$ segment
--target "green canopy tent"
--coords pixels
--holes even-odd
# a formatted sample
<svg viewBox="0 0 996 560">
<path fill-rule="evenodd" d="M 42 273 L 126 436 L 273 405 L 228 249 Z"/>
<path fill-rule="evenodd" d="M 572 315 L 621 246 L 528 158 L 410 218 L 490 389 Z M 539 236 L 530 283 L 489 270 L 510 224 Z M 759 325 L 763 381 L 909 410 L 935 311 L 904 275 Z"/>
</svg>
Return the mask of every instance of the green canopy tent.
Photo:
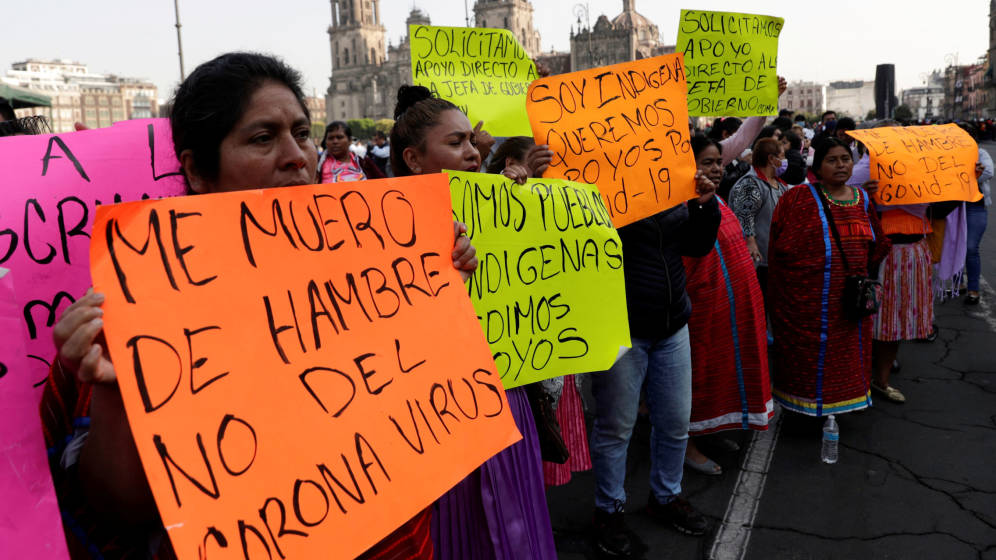
<svg viewBox="0 0 996 560">
<path fill-rule="evenodd" d="M 37 107 L 51 107 L 51 101 L 50 97 L 27 90 L 0 83 L 0 101 L 5 101 L 11 105 L 14 109 Z"/>
</svg>

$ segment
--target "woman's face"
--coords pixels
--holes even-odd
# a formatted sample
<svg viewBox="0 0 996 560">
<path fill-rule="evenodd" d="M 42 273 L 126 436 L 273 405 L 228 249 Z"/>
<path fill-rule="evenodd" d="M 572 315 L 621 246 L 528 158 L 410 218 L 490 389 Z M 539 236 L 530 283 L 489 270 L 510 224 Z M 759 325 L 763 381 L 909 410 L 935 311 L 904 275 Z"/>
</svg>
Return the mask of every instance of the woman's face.
<svg viewBox="0 0 996 560">
<path fill-rule="evenodd" d="M 780 146 L 781 146 L 783 155 L 790 147 L 790 143 L 788 139 L 788 138 L 783 135 L 782 135 L 779 140 Z"/>
<path fill-rule="evenodd" d="M 711 144 L 704 148 L 696 158 L 697 169 L 716 185 L 718 186 L 722 178 L 722 157 L 719 150 L 715 146 Z"/>
<path fill-rule="evenodd" d="M 404 155 L 407 164 L 414 174 L 438 173 L 444 169 L 475 172 L 480 170 L 481 156 L 477 149 L 475 134 L 466 116 L 459 110 L 451 109 L 441 113 L 436 124 L 427 130 L 421 151 L 413 147 L 406 148 Z"/>
<path fill-rule="evenodd" d="M 219 150 L 219 172 L 216 180 L 206 180 L 197 176 L 192 167 L 192 158 L 184 158 L 185 152 L 181 156 L 188 179 L 194 192 L 218 192 L 312 184 L 315 180 L 317 152 L 310 138 L 310 122 L 292 91 L 285 85 L 268 80 L 254 92 L 244 113 L 221 143 Z"/>
<path fill-rule="evenodd" d="M 325 138 L 326 146 L 330 156 L 340 159 L 344 159 L 349 154 L 350 139 L 342 128 L 337 127 L 328 131 Z"/>
<path fill-rule="evenodd" d="M 819 172 L 820 179 L 829 185 L 837 186 L 843 184 L 850 178 L 853 166 L 851 154 L 849 150 L 840 146 L 835 146 L 830 149 L 820 165 Z"/>
</svg>

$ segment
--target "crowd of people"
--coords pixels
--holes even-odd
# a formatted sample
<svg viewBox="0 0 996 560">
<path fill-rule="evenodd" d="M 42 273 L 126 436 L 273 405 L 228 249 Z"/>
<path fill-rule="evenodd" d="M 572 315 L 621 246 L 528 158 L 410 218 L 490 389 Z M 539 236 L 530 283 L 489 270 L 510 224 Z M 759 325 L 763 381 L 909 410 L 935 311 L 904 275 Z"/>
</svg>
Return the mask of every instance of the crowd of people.
<svg viewBox="0 0 996 560">
<path fill-rule="evenodd" d="M 868 179 L 868 152 L 844 133 L 857 127 L 853 120 L 828 112 L 817 124 L 782 114 L 769 125 L 764 117 L 716 119 L 704 132 L 692 130 L 691 147 L 697 168 L 695 199 L 621 228 L 631 347 L 607 372 L 581 375 L 506 391 L 522 440 L 491 458 L 435 502 L 365 553 L 361 558 L 553 559 L 557 556 L 544 488 L 569 482 L 572 472 L 594 469 L 593 546 L 604 555 L 625 558 L 641 546 L 627 526 L 626 460 L 634 427 L 642 415 L 651 424 L 648 513 L 663 524 L 690 535 L 705 534 L 707 519 L 681 495 L 684 469 L 717 476 L 723 469 L 697 446 L 700 437 L 731 430 L 766 430 L 776 402 L 789 412 L 818 417 L 870 407 L 873 394 L 897 404 L 906 397 L 890 383 L 899 342 L 927 337 L 933 328 L 934 264 L 947 242 L 930 243 L 939 225 L 958 215 L 968 230 L 966 303 L 979 302 L 979 244 L 990 199 L 991 158 L 981 149 L 977 178 L 984 199 L 977 204 L 947 203 L 882 208 L 871 199 L 877 183 Z M 479 122 L 475 127 L 459 108 L 422 87 L 401 87 L 389 138 L 379 134 L 370 148 L 357 146 L 345 122 L 329 123 L 319 153 L 310 139 L 310 118 L 297 72 L 272 56 L 229 52 L 199 66 L 177 87 L 170 116 L 174 149 L 192 195 L 253 187 L 266 188 L 436 173 L 444 169 L 492 172 L 520 182 L 543 175 L 553 156 L 549 148 L 523 136 L 497 142 Z M 54 329 L 53 363 L 41 407 L 51 465 L 72 558 L 174 558 L 127 425 L 113 364 L 101 342 L 103 295 L 90 291 L 62 313 Z M 463 224 L 454 223 L 453 265 L 467 277 L 478 264 Z M 979 139 L 979 127 L 965 126 Z"/>
</svg>

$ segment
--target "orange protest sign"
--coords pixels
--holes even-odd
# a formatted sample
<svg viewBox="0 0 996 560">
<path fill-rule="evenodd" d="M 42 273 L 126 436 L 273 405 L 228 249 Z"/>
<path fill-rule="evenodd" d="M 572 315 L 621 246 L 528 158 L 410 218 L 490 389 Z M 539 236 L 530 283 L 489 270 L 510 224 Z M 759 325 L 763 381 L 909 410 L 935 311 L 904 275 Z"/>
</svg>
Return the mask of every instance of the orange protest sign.
<svg viewBox="0 0 996 560">
<path fill-rule="evenodd" d="M 846 133 L 867 146 L 870 156 L 870 179 L 878 180 L 878 190 L 873 196 L 876 203 L 886 205 L 927 203 L 952 200 L 977 201 L 982 198 L 975 177 L 975 167 L 978 157 L 978 145 L 969 134 L 955 124 L 901 127 L 886 127 L 850 131 Z"/>
<path fill-rule="evenodd" d="M 677 205 L 695 196 L 695 164 L 690 145 L 685 74 L 682 54 L 674 54 L 533 80 L 527 95 L 527 109 L 536 143 L 549 145 L 555 156 L 544 175 L 597 185 L 615 225 L 620 227 Z"/>
<path fill-rule="evenodd" d="M 520 439 L 488 347 L 450 255 L 453 243 L 450 195 L 445 175 L 204 195 L 99 207 L 90 254 L 94 286 L 105 295 L 105 334 L 136 445 L 167 531 L 179 558 L 354 558 L 414 516 L 491 456 Z"/>
</svg>

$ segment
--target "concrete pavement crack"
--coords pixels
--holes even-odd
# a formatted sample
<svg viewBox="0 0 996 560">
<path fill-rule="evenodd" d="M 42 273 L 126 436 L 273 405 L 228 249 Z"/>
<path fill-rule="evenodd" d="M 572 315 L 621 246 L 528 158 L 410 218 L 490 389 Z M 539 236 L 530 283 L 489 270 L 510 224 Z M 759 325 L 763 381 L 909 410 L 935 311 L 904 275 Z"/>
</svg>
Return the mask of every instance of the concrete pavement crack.
<svg viewBox="0 0 996 560">
<path fill-rule="evenodd" d="M 921 476 L 898 460 L 866 449 L 861 449 L 840 441 L 840 446 L 847 449 L 875 457 L 887 463 L 896 475 L 902 478 L 904 472 L 914 481 L 924 487 L 947 497 L 959 508 L 972 516 L 985 525 L 996 530 L 996 522 L 987 518 L 987 516 L 964 505 L 958 497 L 953 493 L 937 487 L 929 483 L 927 477 Z"/>
<path fill-rule="evenodd" d="M 918 425 L 922 427 L 948 432 L 963 433 L 963 430 L 932 425 L 927 423 L 912 419 L 907 417 L 905 413 L 901 415 L 896 415 L 888 413 L 884 407 L 875 407 L 878 413 L 893 419 Z"/>
<path fill-rule="evenodd" d="M 762 530 L 766 530 L 793 533 L 802 536 L 810 537 L 819 539 L 836 541 L 847 540 L 863 542 L 869 542 L 893 537 L 910 536 L 917 537 L 941 535 L 949 537 L 972 548 L 981 554 L 983 550 L 979 544 L 968 541 L 954 534 L 942 531 L 906 532 L 902 531 L 885 533 L 869 536 L 829 536 L 790 527 L 780 527 L 767 525 L 763 525 L 755 523 L 753 526 L 753 531 Z"/>
</svg>

